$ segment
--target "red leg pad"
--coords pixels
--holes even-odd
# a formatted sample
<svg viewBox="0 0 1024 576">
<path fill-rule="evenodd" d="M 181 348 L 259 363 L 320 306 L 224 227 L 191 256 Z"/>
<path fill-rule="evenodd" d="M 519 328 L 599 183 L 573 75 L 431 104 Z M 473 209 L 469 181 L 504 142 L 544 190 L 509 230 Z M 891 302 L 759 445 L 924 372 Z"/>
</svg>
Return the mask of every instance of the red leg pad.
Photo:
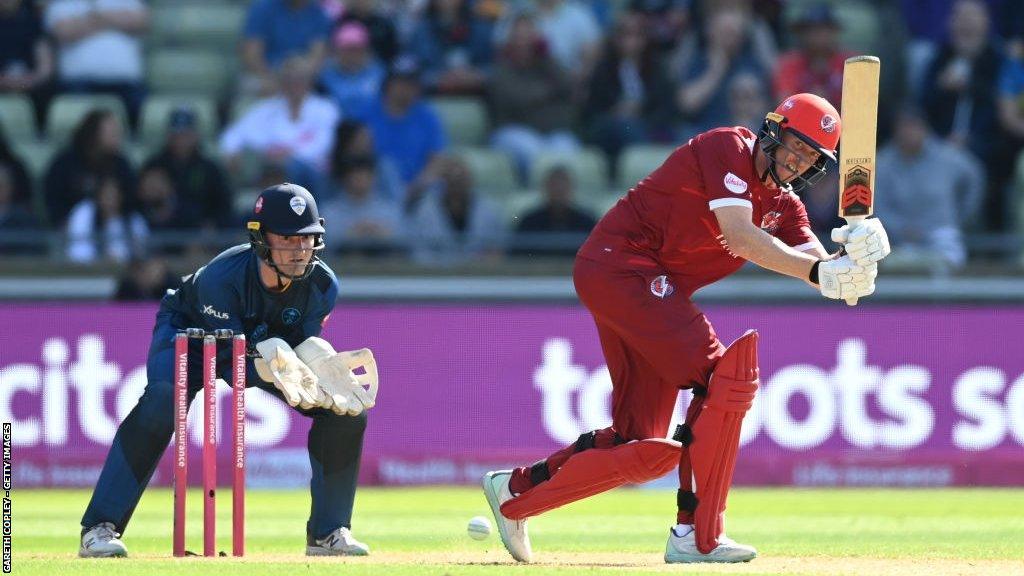
<svg viewBox="0 0 1024 576">
<path fill-rule="evenodd" d="M 506 502 L 500 508 L 505 517 L 515 520 L 521 520 L 628 483 L 643 483 L 660 477 L 671 471 L 679 463 L 680 443 L 664 439 L 645 439 L 605 449 L 590 449 L 572 455 L 549 480 Z"/>
<path fill-rule="evenodd" d="M 580 451 L 575 442 L 547 457 L 544 461 L 550 479 L 572 455 Z M 531 489 L 535 486 L 531 473 L 531 467 L 522 467 L 514 470 L 509 487 L 513 494 L 521 494 Z M 611 426 L 603 429 L 593 430 L 593 445 L 591 449 L 603 449 L 613 447 L 623 442 Z"/>
<path fill-rule="evenodd" d="M 689 451 L 687 447 L 683 447 L 680 452 L 680 459 L 678 471 L 680 481 L 679 484 L 681 490 L 692 493 L 693 471 L 692 464 L 690 460 Z M 698 415 L 703 407 L 704 397 L 695 395 L 691 400 L 687 410 L 684 422 L 692 429 Z M 677 513 L 677 523 L 682 524 L 693 524 L 693 510 L 680 508 Z"/>
<path fill-rule="evenodd" d="M 723 516 L 734 470 L 742 421 L 746 413 L 751 407 L 759 384 L 757 353 L 758 332 L 750 330 L 732 344 L 719 361 L 709 383 L 707 395 L 700 413 L 693 424 L 693 440 L 688 449 L 696 483 L 695 492 L 698 503 L 694 515 L 697 547 L 702 554 L 710 553 L 718 544 L 718 538 L 724 530 Z"/>
</svg>

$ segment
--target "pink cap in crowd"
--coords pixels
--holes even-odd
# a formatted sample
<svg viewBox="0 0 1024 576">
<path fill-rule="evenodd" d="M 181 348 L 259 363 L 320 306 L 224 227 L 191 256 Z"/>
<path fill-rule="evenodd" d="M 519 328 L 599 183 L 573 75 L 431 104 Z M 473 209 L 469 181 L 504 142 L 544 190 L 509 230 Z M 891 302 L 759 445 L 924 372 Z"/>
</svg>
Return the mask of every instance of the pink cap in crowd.
<svg viewBox="0 0 1024 576">
<path fill-rule="evenodd" d="M 333 36 L 334 46 L 341 49 L 345 48 L 364 47 L 369 44 L 369 35 L 365 26 L 358 22 L 348 22 L 339 27 Z"/>
</svg>

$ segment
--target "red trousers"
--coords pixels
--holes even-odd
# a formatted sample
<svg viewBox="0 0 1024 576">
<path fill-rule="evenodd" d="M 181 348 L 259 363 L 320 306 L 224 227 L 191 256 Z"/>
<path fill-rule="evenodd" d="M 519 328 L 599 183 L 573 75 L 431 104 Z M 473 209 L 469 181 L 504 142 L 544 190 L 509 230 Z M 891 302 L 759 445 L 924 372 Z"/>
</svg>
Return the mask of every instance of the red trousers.
<svg viewBox="0 0 1024 576">
<path fill-rule="evenodd" d="M 620 269 L 584 258 L 577 258 L 574 269 L 574 283 L 578 296 L 594 318 L 612 382 L 612 427 L 596 432 L 592 447 L 606 448 L 622 441 L 667 437 L 679 389 L 697 386 L 706 387 L 715 366 L 725 349 L 704 314 L 683 293 L 675 293 L 660 278 L 661 274 Z M 533 487 L 538 475 L 528 467 L 516 469 L 509 486 L 515 494 Z M 578 448 L 575 443 L 546 458 L 548 476 L 555 473 Z"/>
</svg>

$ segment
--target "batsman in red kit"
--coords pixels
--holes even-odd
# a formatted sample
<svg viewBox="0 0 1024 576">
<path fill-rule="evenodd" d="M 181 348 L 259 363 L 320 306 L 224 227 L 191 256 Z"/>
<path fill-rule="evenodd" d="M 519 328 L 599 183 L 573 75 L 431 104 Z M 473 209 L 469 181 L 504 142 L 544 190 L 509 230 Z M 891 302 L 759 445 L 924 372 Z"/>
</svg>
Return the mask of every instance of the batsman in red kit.
<svg viewBox="0 0 1024 576">
<path fill-rule="evenodd" d="M 870 219 L 834 230 L 832 237 L 845 248 L 830 256 L 810 229 L 806 210 L 795 192 L 823 178 L 828 161 L 834 161 L 841 132 L 840 115 L 828 101 L 812 94 L 796 94 L 768 114 L 758 135 L 743 127 L 719 128 L 697 135 L 675 150 L 660 167 L 637 184 L 603 217 L 577 254 L 573 279 L 580 299 L 593 315 L 613 385 L 611 427 L 582 434 L 575 443 L 528 467 L 486 473 L 482 484 L 504 544 L 516 561 L 530 562 L 532 554 L 526 523 L 529 517 L 627 483 L 641 483 L 661 477 L 679 465 L 676 525 L 670 529 L 665 555 L 666 563 L 751 561 L 756 549 L 729 539 L 724 532 L 724 513 L 738 450 L 741 424 L 758 391 L 757 331 L 750 330 L 726 348 L 705 316 L 690 299 L 695 291 L 737 271 L 746 261 L 810 283 L 826 298 L 851 301 L 873 294 L 878 262 L 889 253 L 888 239 L 879 220 Z M 666 439 L 679 389 L 693 390 L 685 421 Z"/>
</svg>

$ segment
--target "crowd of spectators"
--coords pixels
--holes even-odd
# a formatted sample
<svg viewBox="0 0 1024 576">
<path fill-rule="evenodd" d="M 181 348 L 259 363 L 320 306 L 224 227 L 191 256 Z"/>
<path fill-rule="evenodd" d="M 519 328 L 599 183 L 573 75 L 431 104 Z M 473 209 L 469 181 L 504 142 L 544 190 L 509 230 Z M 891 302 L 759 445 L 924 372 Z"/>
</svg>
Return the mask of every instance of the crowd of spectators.
<svg viewBox="0 0 1024 576">
<path fill-rule="evenodd" d="M 71 262 L 133 262 L 144 256 L 210 249 L 209 240 L 240 229 L 246 198 L 261 185 L 282 179 L 303 184 L 321 201 L 332 249 L 343 253 L 408 257 L 424 265 L 441 266 L 514 256 L 570 256 L 614 196 L 624 193 L 627 151 L 648 145 L 666 152 L 698 132 L 725 124 L 759 129 L 764 114 L 786 95 L 803 91 L 821 94 L 839 107 L 844 59 L 861 50 L 883 56 L 876 213 L 884 217 L 901 261 L 933 263 L 932 270 L 955 271 L 979 254 L 1007 261 L 1019 248 L 1024 210 L 1014 175 L 1024 141 L 1024 2 L 1013 0 L 885 0 L 838 2 L 815 0 L 258 0 L 243 4 L 229 69 L 230 89 L 215 96 L 216 116 L 210 135 L 203 111 L 186 103 L 170 107 L 159 123 L 163 141 L 140 150 L 146 100 L 156 96 L 146 56 L 154 51 L 154 11 L 188 3 L 129 0 L 0 0 L 0 99 L 19 94 L 31 103 L 32 126 L 52 126 L 54 102 L 64 95 L 113 94 L 121 107 L 98 107 L 80 116 L 66 142 L 51 134 L 41 136 L 55 152 L 34 174 L 7 126 L 12 117 L 0 113 L 0 253 L 22 250 L 17 235 L 37 229 L 61 233 L 61 254 Z M 451 134 L 437 101 L 466 98 L 487 110 L 487 133 L 474 145 L 508 161 L 511 183 L 498 190 Z M 835 224 L 835 174 L 802 195 L 820 237 Z M 565 158 L 598 153 L 603 174 L 583 174 Z M 997 237 L 998 250 L 972 251 L 975 237 Z M 866 14 L 875 33 L 847 42 Z M 593 180 L 613 183 L 591 191 Z"/>
</svg>

